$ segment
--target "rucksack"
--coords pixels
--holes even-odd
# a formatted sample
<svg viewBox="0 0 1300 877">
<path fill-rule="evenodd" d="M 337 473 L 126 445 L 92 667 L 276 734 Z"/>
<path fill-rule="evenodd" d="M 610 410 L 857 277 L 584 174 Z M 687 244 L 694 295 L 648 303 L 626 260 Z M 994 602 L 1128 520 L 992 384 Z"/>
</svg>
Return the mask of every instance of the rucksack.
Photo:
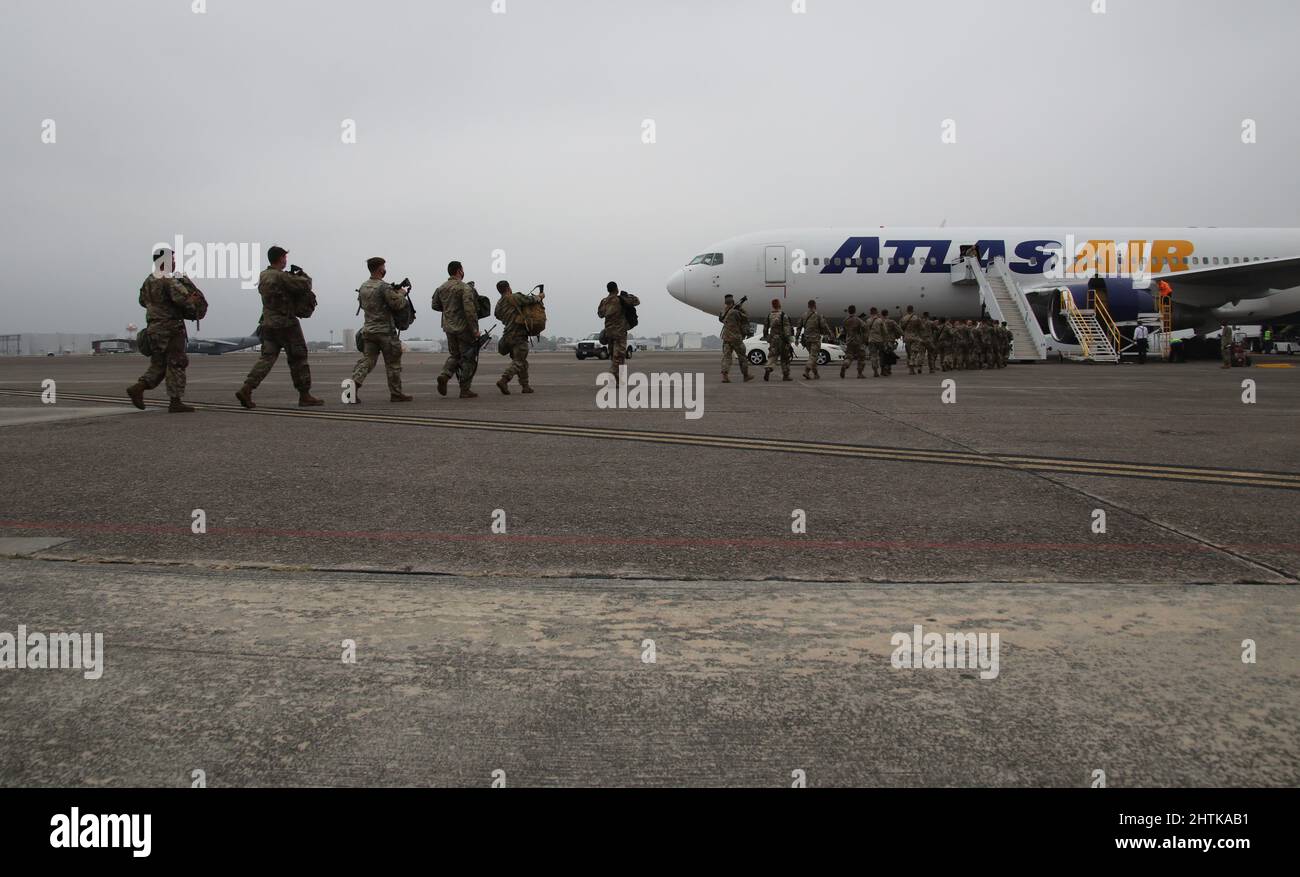
<svg viewBox="0 0 1300 877">
<path fill-rule="evenodd" d="M 540 337 L 546 326 L 547 317 L 544 302 L 534 297 L 522 299 L 518 296 L 514 296 L 514 303 L 519 315 L 520 322 L 525 326 L 526 334 L 531 337 Z M 534 288 L 544 288 L 540 285 Z"/>
<path fill-rule="evenodd" d="M 309 290 L 303 295 L 295 297 L 294 306 L 294 316 L 301 318 L 310 318 L 313 314 L 317 306 L 317 297 L 313 290 Z"/>
<path fill-rule="evenodd" d="M 208 311 L 208 301 L 203 294 L 187 277 L 181 280 L 187 291 L 186 302 L 182 307 L 184 318 L 198 322 L 205 318 Z"/>
<path fill-rule="evenodd" d="M 408 329 L 415 320 L 416 314 L 414 306 L 409 294 L 405 298 L 405 307 L 399 310 L 393 311 L 393 318 L 395 327 L 400 331 Z"/>
<path fill-rule="evenodd" d="M 629 329 L 635 328 L 638 324 L 638 317 L 635 306 L 629 305 L 626 298 L 625 293 L 620 292 L 619 296 L 623 311 L 625 321 Z"/>
</svg>

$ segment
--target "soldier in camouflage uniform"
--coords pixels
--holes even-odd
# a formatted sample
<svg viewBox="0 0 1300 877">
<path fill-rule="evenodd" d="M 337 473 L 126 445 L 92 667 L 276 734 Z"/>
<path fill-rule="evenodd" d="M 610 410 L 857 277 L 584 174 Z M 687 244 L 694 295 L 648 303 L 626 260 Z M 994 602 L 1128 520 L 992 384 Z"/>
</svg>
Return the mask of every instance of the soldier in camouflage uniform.
<svg viewBox="0 0 1300 877">
<path fill-rule="evenodd" d="M 1229 369 L 1232 367 L 1233 347 L 1235 340 L 1235 330 L 1226 323 L 1221 323 L 1220 332 L 1221 332 L 1220 345 L 1223 369 Z"/>
<path fill-rule="evenodd" d="M 299 394 L 299 405 L 303 407 L 324 405 L 323 401 L 310 394 L 312 381 L 308 361 L 308 350 L 296 309 L 298 300 L 312 293 L 312 279 L 300 269 L 286 272 L 288 250 L 273 245 L 268 251 L 269 267 L 261 272 L 257 289 L 264 305 L 258 332 L 262 340 L 260 356 L 235 397 L 244 408 L 255 408 L 251 395 L 269 373 L 283 349 L 286 353 L 292 381 Z"/>
<path fill-rule="evenodd" d="M 496 384 L 503 394 L 509 395 L 508 385 L 512 377 L 518 376 L 522 394 L 534 394 L 529 382 L 528 360 L 529 346 L 529 328 L 523 318 L 520 308 L 520 304 L 544 300 L 544 290 L 540 290 L 537 296 L 514 293 L 508 281 L 502 280 L 497 283 L 499 298 L 493 314 L 503 327 L 501 349 L 509 350 L 510 362 Z"/>
<path fill-rule="evenodd" d="M 765 324 L 764 339 L 769 344 L 768 359 L 764 374 L 764 380 L 768 381 L 774 369 L 773 362 L 777 362 L 783 373 L 782 381 L 790 381 L 790 365 L 793 355 L 793 343 L 794 329 L 791 319 L 782 311 L 780 299 L 772 299 L 772 309 Z"/>
<path fill-rule="evenodd" d="M 955 369 L 955 332 L 953 324 L 948 321 L 946 317 L 939 317 L 936 329 L 936 342 L 941 371 L 947 372 Z"/>
<path fill-rule="evenodd" d="M 607 294 L 598 305 L 597 316 L 605 319 L 604 339 L 609 346 L 611 363 L 611 370 L 617 381 L 620 367 L 626 363 L 627 335 L 630 330 L 623 306 L 636 307 L 640 304 L 639 298 L 629 293 L 620 293 L 617 284 L 612 281 L 607 284 Z"/>
<path fill-rule="evenodd" d="M 798 324 L 800 332 L 800 343 L 807 349 L 808 357 L 803 375 L 804 380 L 812 378 L 820 379 L 818 370 L 822 336 L 833 335 L 833 330 L 828 321 L 817 312 L 815 300 L 809 300 L 808 309 Z"/>
<path fill-rule="evenodd" d="M 435 310 L 442 310 L 441 324 L 446 336 L 448 357 L 437 379 L 437 392 L 445 397 L 450 379 L 454 374 L 459 382 L 459 398 L 478 398 L 470 387 L 477 368 L 477 344 L 480 334 L 478 315 L 477 292 L 473 284 L 464 282 L 464 270 L 459 260 L 448 263 L 448 279 L 434 292 Z"/>
<path fill-rule="evenodd" d="M 987 369 L 997 369 L 997 352 L 1001 344 L 1001 340 L 992 320 L 986 318 L 984 322 L 984 364 Z"/>
<path fill-rule="evenodd" d="M 850 364 L 856 362 L 856 377 L 860 379 L 864 377 L 867 353 L 867 340 L 866 323 L 856 313 L 856 306 L 850 305 L 847 310 L 849 315 L 844 324 L 846 358 L 841 367 L 840 378 L 845 378 Z"/>
<path fill-rule="evenodd" d="M 882 309 L 881 316 L 885 321 L 885 325 L 888 335 L 887 348 L 890 353 L 894 354 L 893 359 L 897 359 L 896 352 L 897 342 L 903 336 L 899 320 L 901 320 L 901 309 L 898 319 L 891 318 L 887 309 Z M 882 362 L 882 376 L 892 376 L 892 364 L 887 356 Z"/>
<path fill-rule="evenodd" d="M 866 337 L 869 354 L 874 377 L 881 377 L 885 354 L 892 344 L 891 337 L 888 325 L 891 321 L 885 316 L 880 313 L 876 307 L 871 307 L 866 324 Z"/>
<path fill-rule="evenodd" d="M 969 320 L 958 322 L 956 329 L 956 348 L 955 357 L 957 369 L 962 370 L 970 368 L 970 361 L 972 346 L 971 324 Z"/>
<path fill-rule="evenodd" d="M 170 413 L 189 413 L 196 410 L 182 401 L 186 385 L 187 353 L 187 334 L 183 319 L 194 314 L 192 302 L 198 289 L 189 278 L 174 273 L 174 256 L 172 250 L 164 248 L 153 252 L 154 269 L 145 280 L 139 292 L 139 304 L 146 309 L 146 331 L 152 352 L 148 369 L 126 392 L 135 407 L 144 410 L 143 391 L 154 388 L 165 379 Z"/>
<path fill-rule="evenodd" d="M 393 313 L 402 311 L 406 308 L 408 291 L 385 282 L 386 264 L 384 258 L 374 257 L 366 262 L 371 277 L 358 289 L 358 303 L 365 316 L 362 332 L 363 355 L 356 365 L 352 377 L 354 384 L 354 402 L 360 404 L 359 391 L 365 379 L 374 367 L 380 354 L 383 355 L 390 397 L 392 402 L 410 402 L 414 398 L 402 392 L 401 367 L 402 346 Z"/>
<path fill-rule="evenodd" d="M 748 363 L 744 346 L 744 341 L 749 331 L 749 319 L 741 304 L 737 304 L 730 293 L 724 296 L 724 310 L 719 319 L 723 326 L 721 337 L 723 349 L 721 359 L 722 382 L 731 382 L 729 375 L 733 353 L 739 361 L 739 366 L 745 383 L 753 379 L 749 372 Z"/>
<path fill-rule="evenodd" d="M 900 318 L 899 323 L 905 346 L 906 356 L 909 374 L 917 374 L 923 370 L 924 351 L 922 321 L 915 313 L 912 305 L 908 305 L 905 314 Z"/>
<path fill-rule="evenodd" d="M 929 373 L 935 374 L 937 354 L 937 322 L 930 317 L 929 312 L 922 312 L 922 332 L 923 360 L 928 365 Z"/>
</svg>

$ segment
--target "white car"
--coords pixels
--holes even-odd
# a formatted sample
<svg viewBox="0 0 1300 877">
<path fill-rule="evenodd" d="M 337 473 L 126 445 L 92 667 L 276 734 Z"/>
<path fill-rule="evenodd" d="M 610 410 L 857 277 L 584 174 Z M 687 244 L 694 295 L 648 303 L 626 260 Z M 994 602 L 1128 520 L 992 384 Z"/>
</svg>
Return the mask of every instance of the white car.
<svg viewBox="0 0 1300 877">
<path fill-rule="evenodd" d="M 762 339 L 761 332 L 756 332 L 754 336 L 745 340 L 744 345 L 746 356 L 749 362 L 756 366 L 763 366 L 768 360 L 768 343 Z M 837 344 L 824 342 L 821 346 L 819 361 L 820 366 L 841 362 L 846 358 L 843 348 Z M 801 363 L 807 361 L 807 350 L 798 344 L 794 344 L 792 362 Z"/>
</svg>

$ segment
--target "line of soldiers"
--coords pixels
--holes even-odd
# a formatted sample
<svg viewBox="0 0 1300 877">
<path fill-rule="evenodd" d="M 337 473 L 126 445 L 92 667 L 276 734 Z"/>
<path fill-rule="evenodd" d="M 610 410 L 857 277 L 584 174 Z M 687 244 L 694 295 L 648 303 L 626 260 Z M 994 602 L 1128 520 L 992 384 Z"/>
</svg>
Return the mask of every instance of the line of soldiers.
<svg viewBox="0 0 1300 877">
<path fill-rule="evenodd" d="M 207 302 L 192 280 L 176 272 L 174 253 L 165 247 L 153 252 L 154 267 L 141 286 L 138 303 L 146 309 L 146 326 L 141 335 L 150 353 L 149 369 L 125 391 L 136 408 L 145 408 L 143 393 L 165 381 L 173 414 L 195 411 L 183 402 L 188 367 L 186 321 L 206 315 Z M 256 335 L 261 339 L 261 354 L 234 396 L 245 409 L 257 407 L 251 396 L 273 368 L 281 352 L 286 353 L 291 379 L 302 407 L 322 406 L 325 402 L 311 394 L 312 378 L 301 320 L 311 316 L 317 306 L 311 277 L 297 265 L 288 265 L 288 250 L 277 245 L 268 249 L 268 267 L 259 274 L 258 289 L 263 308 Z M 391 401 L 408 403 L 414 399 L 403 392 L 398 315 L 409 308 L 410 282 L 396 286 L 386 281 L 386 259 L 374 257 L 366 261 L 369 277 L 358 290 L 359 310 L 366 314 L 359 340 L 362 355 L 352 373 L 354 403 L 359 403 L 361 386 L 382 355 Z M 479 297 L 473 282 L 465 283 L 462 263 L 454 261 L 448 264 L 448 279 L 434 292 L 433 307 L 440 312 L 449 355 L 437 379 L 438 392 L 445 397 L 451 376 L 457 377 L 460 398 L 477 398 L 471 388 L 482 340 Z M 510 379 L 517 377 L 523 393 L 534 393 L 528 379 L 528 329 L 519 307 L 545 298 L 544 290 L 533 296 L 513 292 L 508 281 L 497 282 L 499 298 L 494 314 L 503 327 L 499 351 L 511 359 L 496 386 L 507 396 Z M 615 371 L 624 360 L 628 327 L 621 311 L 606 318 L 607 330 L 621 328 L 620 343 L 612 346 Z M 601 311 L 606 311 L 606 301 L 619 299 L 616 283 L 610 283 L 611 296 L 601 302 Z M 634 296 L 626 296 L 632 306 L 640 303 Z"/>
<path fill-rule="evenodd" d="M 871 307 L 866 317 L 858 315 L 856 306 L 850 306 L 839 335 L 819 311 L 815 300 L 810 300 L 803 315 L 793 320 L 783 310 L 779 299 L 771 300 L 771 310 L 763 323 L 762 338 L 769 345 L 763 380 L 768 381 L 778 367 L 784 381 L 789 381 L 795 343 L 805 347 L 808 359 L 803 374 L 804 380 L 818 380 L 822 340 L 828 337 L 843 344 L 846 356 L 840 368 L 840 378 L 845 378 L 850 367 L 856 364 L 857 378 L 864 378 L 868 360 L 875 377 L 891 376 L 898 340 L 904 341 L 908 374 L 921 374 L 928 367 L 930 373 L 960 369 L 1004 368 L 1011 355 L 1012 334 L 1005 324 L 986 319 L 962 321 L 931 317 L 927 311 L 918 315 L 910 305 L 895 318 L 886 310 Z M 743 340 L 750 335 L 750 320 L 744 309 L 744 297 L 738 303 L 730 293 L 724 297 L 721 364 L 722 382 L 731 382 L 729 375 L 733 358 L 737 356 L 744 381 L 751 380 Z"/>
</svg>

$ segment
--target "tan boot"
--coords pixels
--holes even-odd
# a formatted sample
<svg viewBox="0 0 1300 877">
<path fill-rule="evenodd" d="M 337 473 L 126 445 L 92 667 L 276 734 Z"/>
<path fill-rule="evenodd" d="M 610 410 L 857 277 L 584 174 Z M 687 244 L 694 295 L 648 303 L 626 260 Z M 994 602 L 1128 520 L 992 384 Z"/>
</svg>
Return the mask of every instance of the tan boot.
<svg viewBox="0 0 1300 877">
<path fill-rule="evenodd" d="M 508 388 L 508 379 L 503 377 L 496 382 L 496 385 L 503 395 L 510 395 L 510 392 Z"/>
<path fill-rule="evenodd" d="M 256 407 L 255 403 L 252 400 L 252 389 L 249 385 L 245 384 L 237 391 L 235 395 L 241 406 L 247 409 L 252 409 Z"/>
<path fill-rule="evenodd" d="M 138 409 L 143 410 L 146 408 L 143 397 L 144 387 L 138 382 L 125 389 L 126 393 L 134 406 Z"/>
<path fill-rule="evenodd" d="M 309 391 L 300 393 L 300 397 L 298 403 L 299 407 L 309 407 L 324 406 L 324 401 L 311 395 Z"/>
<path fill-rule="evenodd" d="M 521 389 L 521 393 L 526 394 L 531 394 L 535 392 L 533 388 L 529 385 L 523 385 Z"/>
<path fill-rule="evenodd" d="M 747 372 L 743 372 L 743 378 L 744 382 L 748 382 L 754 380 L 754 376 Z"/>
<path fill-rule="evenodd" d="M 840 374 L 840 378 L 843 379 L 846 377 L 848 365 L 846 364 L 841 365 Z"/>
<path fill-rule="evenodd" d="M 413 401 L 413 397 L 402 393 L 390 393 L 390 402 L 404 403 Z"/>
<path fill-rule="evenodd" d="M 440 395 L 445 396 L 447 395 L 448 376 L 443 375 L 439 375 L 437 379 L 437 391 Z"/>
<path fill-rule="evenodd" d="M 724 372 L 722 374 L 722 382 L 726 383 L 730 383 L 731 381 L 728 373 Z"/>
<path fill-rule="evenodd" d="M 466 388 L 462 388 L 459 393 L 459 398 L 477 398 L 479 395 Z"/>
<path fill-rule="evenodd" d="M 169 413 L 191 413 L 196 410 L 194 407 L 184 404 L 182 400 L 178 397 L 171 397 L 168 409 Z"/>
</svg>

